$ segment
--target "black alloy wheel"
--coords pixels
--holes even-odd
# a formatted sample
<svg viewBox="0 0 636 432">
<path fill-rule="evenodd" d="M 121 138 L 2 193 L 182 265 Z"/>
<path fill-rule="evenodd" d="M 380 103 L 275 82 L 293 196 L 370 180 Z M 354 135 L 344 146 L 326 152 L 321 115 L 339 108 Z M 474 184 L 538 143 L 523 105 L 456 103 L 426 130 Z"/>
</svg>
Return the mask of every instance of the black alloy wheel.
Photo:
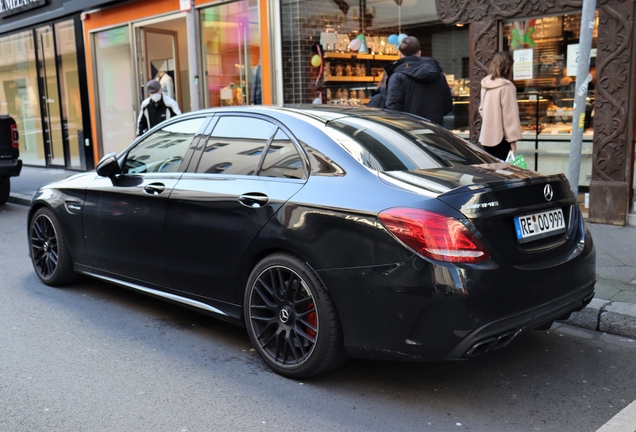
<svg viewBox="0 0 636 432">
<path fill-rule="evenodd" d="M 73 269 L 73 265 L 67 245 L 59 224 L 52 211 L 47 208 L 41 208 L 34 215 L 31 221 L 29 231 L 29 238 L 31 257 L 34 268 L 41 281 L 48 285 L 60 285 L 72 281 L 76 275 Z"/>
<path fill-rule="evenodd" d="M 347 358 L 342 345 L 342 338 L 334 306 L 327 292 L 311 269 L 302 261 L 290 254 L 278 253 L 266 257 L 253 270 L 248 281 L 244 304 L 247 328 L 250 339 L 265 362 L 277 373 L 292 378 L 304 378 L 335 368 Z"/>
</svg>

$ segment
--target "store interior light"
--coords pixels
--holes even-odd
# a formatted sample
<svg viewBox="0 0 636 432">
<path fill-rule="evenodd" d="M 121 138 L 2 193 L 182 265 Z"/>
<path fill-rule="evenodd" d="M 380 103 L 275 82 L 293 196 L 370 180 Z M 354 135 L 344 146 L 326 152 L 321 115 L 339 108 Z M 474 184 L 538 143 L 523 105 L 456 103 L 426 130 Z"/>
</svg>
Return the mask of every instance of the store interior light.
<svg viewBox="0 0 636 432">
<path fill-rule="evenodd" d="M 458 27 L 462 27 L 465 25 L 462 23 L 457 23 L 456 26 Z"/>
</svg>

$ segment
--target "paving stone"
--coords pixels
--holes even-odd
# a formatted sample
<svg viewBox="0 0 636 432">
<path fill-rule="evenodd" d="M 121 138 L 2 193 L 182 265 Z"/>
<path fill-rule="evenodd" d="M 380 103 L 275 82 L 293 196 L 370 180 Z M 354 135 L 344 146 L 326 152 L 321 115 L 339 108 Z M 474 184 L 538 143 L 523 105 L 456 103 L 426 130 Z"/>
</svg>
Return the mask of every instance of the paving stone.
<svg viewBox="0 0 636 432">
<path fill-rule="evenodd" d="M 604 267 L 596 266 L 596 273 L 606 279 L 609 279 L 626 283 L 634 279 L 635 274 L 634 273 L 635 269 L 632 267 L 623 265 L 621 266 L 616 266 Z"/>
<path fill-rule="evenodd" d="M 636 291 L 629 291 L 625 290 L 618 293 L 611 298 L 611 301 L 616 302 L 628 303 L 632 304 L 636 304 Z"/>
<path fill-rule="evenodd" d="M 627 265 L 622 261 L 617 259 L 610 255 L 604 254 L 605 255 L 597 254 L 596 266 L 597 268 L 618 266 L 622 266 Z"/>
<path fill-rule="evenodd" d="M 611 300 L 613 297 L 622 292 L 619 288 L 616 287 L 612 281 L 598 277 L 595 286 L 595 297 L 600 299 Z"/>
</svg>

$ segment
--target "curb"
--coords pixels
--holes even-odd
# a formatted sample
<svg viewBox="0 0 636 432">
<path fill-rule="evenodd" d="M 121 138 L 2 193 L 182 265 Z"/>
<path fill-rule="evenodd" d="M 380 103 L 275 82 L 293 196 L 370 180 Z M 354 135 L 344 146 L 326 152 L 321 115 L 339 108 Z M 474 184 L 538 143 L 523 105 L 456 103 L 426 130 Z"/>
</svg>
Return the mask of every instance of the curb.
<svg viewBox="0 0 636 432">
<path fill-rule="evenodd" d="M 571 317 L 567 320 L 560 322 L 562 323 L 614 335 L 636 339 L 636 305 L 619 302 L 612 302 L 608 300 L 594 298 L 586 308 L 581 311 L 572 313 Z"/>
<path fill-rule="evenodd" d="M 578 312 L 573 312 L 569 319 L 559 322 L 565 324 L 619 336 L 636 339 L 636 305 L 627 303 L 615 302 L 598 298 L 594 298 L 586 308 Z M 8 201 L 17 204 L 29 206 L 31 202 L 31 197 L 27 195 L 18 193 L 11 193 Z"/>
<path fill-rule="evenodd" d="M 27 195 L 13 192 L 12 194 L 11 192 L 9 197 L 8 202 L 21 205 L 28 206 L 30 205 L 31 201 L 31 197 Z"/>
</svg>

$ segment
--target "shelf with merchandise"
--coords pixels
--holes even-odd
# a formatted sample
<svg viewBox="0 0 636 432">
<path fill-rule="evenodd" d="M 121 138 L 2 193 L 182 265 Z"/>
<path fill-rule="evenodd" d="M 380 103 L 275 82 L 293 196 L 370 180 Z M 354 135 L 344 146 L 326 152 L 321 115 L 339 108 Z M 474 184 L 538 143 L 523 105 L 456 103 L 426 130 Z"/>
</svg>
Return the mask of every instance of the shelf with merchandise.
<svg viewBox="0 0 636 432">
<path fill-rule="evenodd" d="M 325 83 L 330 82 L 344 82 L 342 83 L 351 82 L 368 82 L 372 83 L 375 82 L 379 82 L 380 77 L 368 76 L 325 76 L 324 79 Z"/>
<path fill-rule="evenodd" d="M 395 61 L 399 59 L 399 55 L 383 54 L 375 54 L 371 53 L 365 54 L 361 54 L 353 52 L 349 53 L 341 52 L 325 52 L 323 56 L 326 59 L 339 59 L 362 60 L 392 61 Z"/>
</svg>

